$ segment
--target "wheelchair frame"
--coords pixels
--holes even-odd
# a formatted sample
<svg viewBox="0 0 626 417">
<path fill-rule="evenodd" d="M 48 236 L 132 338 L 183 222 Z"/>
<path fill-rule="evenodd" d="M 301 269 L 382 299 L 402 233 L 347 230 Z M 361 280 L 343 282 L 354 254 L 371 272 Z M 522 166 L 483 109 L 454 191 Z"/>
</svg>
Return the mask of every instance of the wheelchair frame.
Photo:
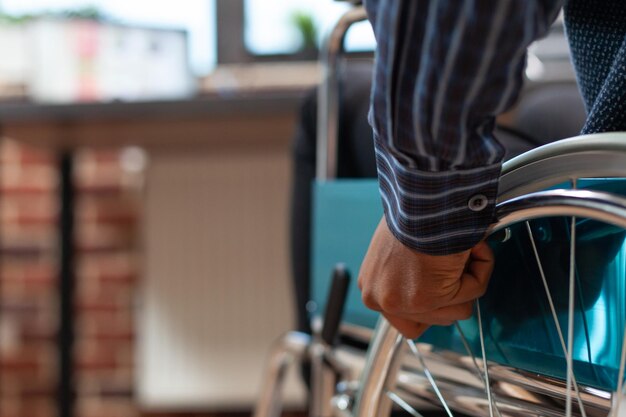
<svg viewBox="0 0 626 417">
<path fill-rule="evenodd" d="M 400 358 L 405 356 L 403 338 L 383 318 L 374 331 L 350 325 L 341 325 L 337 311 L 341 311 L 343 293 L 330 295 L 327 312 L 334 311 L 332 319 L 314 325 L 313 336 L 293 331 L 282 337 L 272 350 L 265 381 L 254 413 L 254 417 L 278 417 L 281 411 L 280 396 L 287 367 L 299 361 L 308 360 L 312 363 L 312 379 L 309 413 L 310 417 L 328 417 L 336 415 L 367 417 L 388 415 L 393 403 L 384 390 L 391 385 L 395 386 L 398 375 L 402 375 L 404 390 L 415 390 L 421 399 L 437 400 L 442 397 L 426 378 L 419 378 L 400 369 Z M 526 153 L 504 164 L 498 199 L 498 213 L 502 217 L 489 233 L 505 230 L 510 223 L 548 214 L 579 216 L 590 215 L 598 216 L 598 210 L 602 211 L 605 220 L 626 229 L 626 200 L 599 192 L 577 190 L 536 192 L 541 189 L 568 181 L 574 183 L 572 172 L 578 177 L 626 177 L 626 134 L 610 133 L 572 138 L 541 147 Z M 316 177 L 318 181 L 331 181 L 336 177 L 337 165 L 340 71 L 346 33 L 353 24 L 367 19 L 363 7 L 354 7 L 343 16 L 329 35 L 322 56 L 323 81 L 318 94 L 318 125 Z M 461 402 L 459 407 L 467 412 L 485 412 L 485 384 L 489 386 L 489 372 L 483 377 L 468 369 L 467 361 L 460 355 L 443 355 L 422 347 L 422 360 L 413 367 L 426 370 L 423 359 L 438 363 L 442 374 L 448 369 L 462 370 L 465 380 L 451 383 L 451 391 L 458 390 L 470 398 L 465 405 Z M 493 377 L 536 394 L 537 389 L 549 397 L 564 396 L 566 390 L 561 382 L 507 368 L 489 364 Z M 337 331 L 363 342 L 371 343 L 366 357 L 351 349 L 332 346 Z M 583 389 L 578 395 L 587 403 L 595 405 L 600 409 L 610 407 L 615 400 L 609 393 Z M 509 401 L 510 409 L 529 406 L 514 399 Z M 487 406 L 493 416 L 491 393 L 488 388 Z M 360 374 L 360 383 L 353 382 Z M 548 411 L 538 408 L 537 413 Z"/>
</svg>

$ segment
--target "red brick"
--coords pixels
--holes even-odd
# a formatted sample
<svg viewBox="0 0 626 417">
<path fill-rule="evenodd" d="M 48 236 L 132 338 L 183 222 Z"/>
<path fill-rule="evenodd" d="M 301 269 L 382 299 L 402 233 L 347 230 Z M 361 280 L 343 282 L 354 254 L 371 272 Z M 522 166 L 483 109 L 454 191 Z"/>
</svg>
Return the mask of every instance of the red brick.
<svg viewBox="0 0 626 417">
<path fill-rule="evenodd" d="M 131 328 L 125 328 L 119 327 L 117 328 L 110 328 L 98 329 L 93 336 L 96 339 L 102 341 L 131 342 L 135 341 L 135 331 Z"/>
<path fill-rule="evenodd" d="M 0 278 L 3 282 L 4 297 L 21 297 L 27 294 L 30 296 L 35 295 L 50 294 L 53 292 L 57 281 L 56 275 L 56 271 L 53 264 L 45 260 L 34 262 L 15 260 L 5 260 L 2 270 L 0 272 Z"/>
<path fill-rule="evenodd" d="M 22 417 L 51 417 L 56 415 L 55 407 L 55 403 L 53 399 L 49 397 L 47 398 L 30 398 L 22 403 Z"/>
<path fill-rule="evenodd" d="M 81 417 L 137 417 L 138 415 L 137 407 L 132 399 L 111 399 L 107 401 L 103 401 L 99 399 L 85 399 L 78 404 L 78 412 Z"/>
<path fill-rule="evenodd" d="M 107 150 L 89 151 L 87 150 L 82 152 L 79 156 L 81 163 L 86 164 L 93 164 L 97 166 L 119 165 L 120 151 L 116 150 Z"/>
<path fill-rule="evenodd" d="M 51 213 L 45 214 L 26 213 L 22 213 L 16 217 L 13 221 L 19 225 L 27 226 L 34 225 L 54 226 L 57 222 L 57 217 Z"/>
<path fill-rule="evenodd" d="M 14 371 L 27 372 L 34 372 L 38 371 L 43 359 L 42 353 L 36 349 L 30 349 L 22 348 L 0 358 L 0 368 L 6 372 Z"/>
<path fill-rule="evenodd" d="M 123 252 L 114 253 L 88 257 L 81 262 L 79 269 L 79 275 L 82 279 L 86 279 L 100 282 L 101 284 L 115 286 L 122 286 L 127 287 L 137 281 L 138 277 L 138 272 L 135 258 Z"/>
<path fill-rule="evenodd" d="M 136 223 L 138 214 L 137 203 L 136 201 L 121 196 L 118 198 L 112 198 L 106 196 L 93 196 L 85 201 L 79 208 L 79 217 L 83 223 L 110 224 L 119 227 L 127 227 L 132 224 Z"/>
<path fill-rule="evenodd" d="M 106 269 L 101 270 L 97 277 L 99 281 L 106 285 L 113 286 L 120 285 L 128 287 L 130 283 L 133 284 L 137 282 L 139 278 L 139 273 L 131 266 L 127 269 L 123 268 L 106 270 Z"/>
<path fill-rule="evenodd" d="M 12 224 L 8 225 L 3 225 L 3 240 L 0 244 L 2 244 L 2 250 L 19 257 L 22 253 L 32 252 L 32 255 L 37 255 L 41 256 L 47 253 L 52 253 L 57 241 L 56 231 L 49 227 L 41 227 L 41 225 L 23 225 Z"/>
<path fill-rule="evenodd" d="M 77 188 L 81 194 L 89 196 L 97 196 L 116 197 L 120 197 L 125 194 L 125 190 L 123 190 L 122 186 L 118 184 L 78 184 Z"/>
<path fill-rule="evenodd" d="M 38 148 L 32 148 L 24 146 L 20 146 L 20 151 L 21 149 L 19 161 L 21 165 L 42 165 L 53 166 L 56 161 L 56 156 L 53 152 L 42 150 Z"/>
<path fill-rule="evenodd" d="M 90 312 L 91 313 L 118 313 L 121 309 L 119 305 L 113 302 L 90 300 L 88 301 L 79 301 L 77 304 L 77 309 L 80 314 L 87 316 L 91 316 Z"/>
<path fill-rule="evenodd" d="M 39 166 L 23 167 L 19 165 L 12 164 L 8 164 L 2 167 L 2 174 L 1 183 L 9 189 L 24 187 L 28 188 L 33 187 L 42 190 L 51 191 L 56 188 L 58 181 L 58 175 L 56 170 L 51 166 Z"/>
<path fill-rule="evenodd" d="M 90 342 L 82 341 L 76 348 L 76 366 L 84 371 L 87 370 L 109 370 L 113 369 L 117 366 L 117 362 L 116 358 L 117 354 L 115 346 L 110 343 L 96 342 Z"/>
<path fill-rule="evenodd" d="M 55 160 L 55 153 L 51 151 L 38 147 L 30 146 L 24 144 L 8 138 L 2 138 L 2 145 L 0 145 L 0 161 L 5 164 L 8 163 L 12 163 L 22 165 L 29 165 L 33 164 L 40 165 L 52 165 Z"/>
<path fill-rule="evenodd" d="M 100 280 L 104 283 L 128 286 L 138 281 L 138 273 L 134 272 L 118 273 L 108 273 L 107 271 L 103 271 L 101 275 L 99 276 Z"/>
<path fill-rule="evenodd" d="M 132 314 L 131 309 L 122 309 L 118 308 L 105 311 L 101 311 L 97 312 L 93 311 L 83 315 L 77 327 L 82 337 L 101 341 L 108 341 L 129 342 L 133 340 L 135 335 L 134 326 L 131 320 Z"/>
<path fill-rule="evenodd" d="M 56 284 L 57 280 L 57 274 L 56 265 L 54 265 L 50 262 L 42 261 L 44 262 L 30 263 L 24 266 L 23 275 L 23 279 L 26 285 L 35 285 L 47 287 Z"/>
<path fill-rule="evenodd" d="M 123 228 L 107 225 L 84 224 L 77 235 L 76 241 L 77 250 L 84 254 L 93 253 L 108 253 L 121 250 L 126 251 L 132 250 L 135 244 L 136 238 L 136 233 L 134 228 Z"/>
<path fill-rule="evenodd" d="M 57 331 L 55 327 L 48 324 L 37 321 L 22 323 L 21 334 L 22 339 L 26 342 L 39 342 L 37 343 L 46 342 L 56 342 Z"/>
<path fill-rule="evenodd" d="M 3 313 L 11 315 L 14 317 L 23 317 L 29 315 L 34 315 L 38 313 L 39 307 L 36 300 L 32 298 L 28 300 L 26 297 L 22 297 L 18 299 L 7 299 L 3 300 L 2 309 Z"/>
<path fill-rule="evenodd" d="M 11 184 L 7 185 L 7 184 L 0 183 L 0 192 L 4 198 L 12 197 L 14 195 L 42 195 L 50 193 L 52 191 L 50 187 L 42 185 L 32 184 L 25 185 L 17 184 L 19 185 Z"/>
<path fill-rule="evenodd" d="M 52 378 L 39 378 L 37 379 L 30 379 L 27 383 L 23 385 L 21 390 L 20 395 L 24 400 L 29 401 L 33 399 L 40 399 L 51 396 L 55 394 L 56 386 L 56 381 Z"/>
<path fill-rule="evenodd" d="M 78 373 L 78 378 L 81 382 L 81 394 L 87 396 L 101 396 L 127 398 L 132 396 L 134 383 L 133 374 L 134 369 L 127 367 L 119 367 L 113 370 L 97 372 L 83 371 Z"/>
</svg>

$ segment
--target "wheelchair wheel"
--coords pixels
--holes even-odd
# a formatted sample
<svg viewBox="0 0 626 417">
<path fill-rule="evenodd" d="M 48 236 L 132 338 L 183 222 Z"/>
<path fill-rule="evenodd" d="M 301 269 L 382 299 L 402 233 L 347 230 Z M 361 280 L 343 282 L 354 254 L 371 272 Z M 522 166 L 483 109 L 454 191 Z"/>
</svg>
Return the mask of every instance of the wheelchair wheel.
<svg viewBox="0 0 626 417">
<path fill-rule="evenodd" d="M 413 406 L 427 401 L 441 406 L 445 415 L 453 416 L 457 412 L 478 416 L 626 416 L 626 404 L 622 404 L 626 355 L 626 199 L 615 194 L 626 191 L 626 180 L 611 177 L 626 177 L 626 136 L 622 134 L 602 134 L 566 140 L 537 149 L 512 160 L 503 168 L 497 221 L 488 234 L 496 255 L 496 267 L 488 292 L 476 305 L 474 317 L 449 328 L 439 328 L 418 344 L 405 340 L 384 319 L 379 322 L 372 341 L 352 414 L 358 417 L 389 415 L 393 409 L 404 410 L 408 415 L 421 416 Z M 551 186 L 559 189 L 538 192 Z"/>
<path fill-rule="evenodd" d="M 561 184 L 574 181 L 581 178 L 626 178 L 626 132 L 586 135 L 562 140 L 532 150 L 512 159 L 504 164 L 500 180 L 498 200 L 502 202 L 516 196 L 542 190 Z"/>
</svg>

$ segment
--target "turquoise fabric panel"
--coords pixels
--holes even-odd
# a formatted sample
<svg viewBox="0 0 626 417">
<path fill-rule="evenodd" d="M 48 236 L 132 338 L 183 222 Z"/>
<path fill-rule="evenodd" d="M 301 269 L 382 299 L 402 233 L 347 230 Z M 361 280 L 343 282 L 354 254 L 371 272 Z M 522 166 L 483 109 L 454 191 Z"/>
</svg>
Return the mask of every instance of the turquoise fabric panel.
<svg viewBox="0 0 626 417">
<path fill-rule="evenodd" d="M 350 323 L 374 328 L 377 318 L 377 314 L 365 308 L 362 303 L 357 285 L 358 271 L 374 231 L 383 214 L 381 199 L 378 190 L 377 180 L 339 180 L 330 182 L 319 182 L 314 185 L 314 200 L 312 229 L 312 272 L 311 293 L 316 309 L 312 314 L 323 314 L 332 271 L 336 263 L 345 263 L 352 276 L 344 318 Z"/>
<path fill-rule="evenodd" d="M 500 364 L 561 379 L 565 378 L 565 360 L 524 223 L 511 227 L 512 237 L 508 242 L 491 244 L 496 256 L 496 266 L 486 295 L 481 301 L 488 358 Z M 620 357 L 623 330 L 626 323 L 626 231 L 586 219 L 577 219 L 576 303 L 575 308 L 574 368 L 579 383 L 609 390 L 615 389 Z M 312 298 L 320 315 L 324 308 L 332 269 L 339 262 L 346 264 L 353 277 L 344 317 L 346 322 L 373 328 L 379 315 L 363 307 L 357 285 L 358 271 L 373 232 L 383 213 L 376 180 L 342 180 L 316 184 L 313 224 L 312 265 Z M 556 307 L 561 329 L 567 329 L 567 285 L 569 265 L 569 236 L 571 232 L 568 218 L 554 217 L 530 221 L 530 223 Z M 453 327 L 433 327 L 420 339 L 439 348 L 466 354 L 459 335 Z M 626 180 L 595 179 L 578 181 L 578 187 L 626 195 Z M 480 347 L 476 319 L 472 318 L 460 324 L 475 355 L 479 357 Z M 568 188 L 567 183 L 552 188 Z"/>
</svg>

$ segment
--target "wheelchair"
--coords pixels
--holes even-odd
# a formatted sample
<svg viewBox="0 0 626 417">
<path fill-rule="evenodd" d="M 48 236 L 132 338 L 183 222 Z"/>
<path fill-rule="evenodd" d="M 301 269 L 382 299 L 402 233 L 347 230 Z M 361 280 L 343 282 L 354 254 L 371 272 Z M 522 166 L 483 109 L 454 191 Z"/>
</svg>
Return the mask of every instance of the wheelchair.
<svg viewBox="0 0 626 417">
<path fill-rule="evenodd" d="M 314 185 L 311 294 L 313 315 L 324 309 L 323 318 L 314 322 L 312 335 L 292 331 L 278 342 L 268 362 L 268 373 L 254 415 L 258 417 L 280 416 L 280 395 L 284 374 L 289 364 L 308 359 L 313 364 L 309 415 L 313 417 L 347 416 L 372 417 L 391 415 L 423 416 L 427 411 L 439 410 L 441 415 L 502 416 L 626 416 L 626 404 L 622 404 L 626 359 L 626 133 L 605 133 L 569 138 L 533 149 L 505 162 L 500 180 L 496 223 L 490 228 L 487 239 L 495 253 L 496 263 L 487 294 L 476 302 L 474 317 L 449 327 L 433 327 L 417 341 L 405 340 L 389 323 L 362 305 L 355 281 L 351 282 L 348 271 L 356 273 L 382 212 L 377 182 L 370 179 L 337 179 L 338 70 L 345 34 L 349 26 L 366 18 L 361 8 L 350 9 L 331 34 L 325 56 L 325 84 L 320 88 L 318 117 L 317 180 Z"/>
</svg>

